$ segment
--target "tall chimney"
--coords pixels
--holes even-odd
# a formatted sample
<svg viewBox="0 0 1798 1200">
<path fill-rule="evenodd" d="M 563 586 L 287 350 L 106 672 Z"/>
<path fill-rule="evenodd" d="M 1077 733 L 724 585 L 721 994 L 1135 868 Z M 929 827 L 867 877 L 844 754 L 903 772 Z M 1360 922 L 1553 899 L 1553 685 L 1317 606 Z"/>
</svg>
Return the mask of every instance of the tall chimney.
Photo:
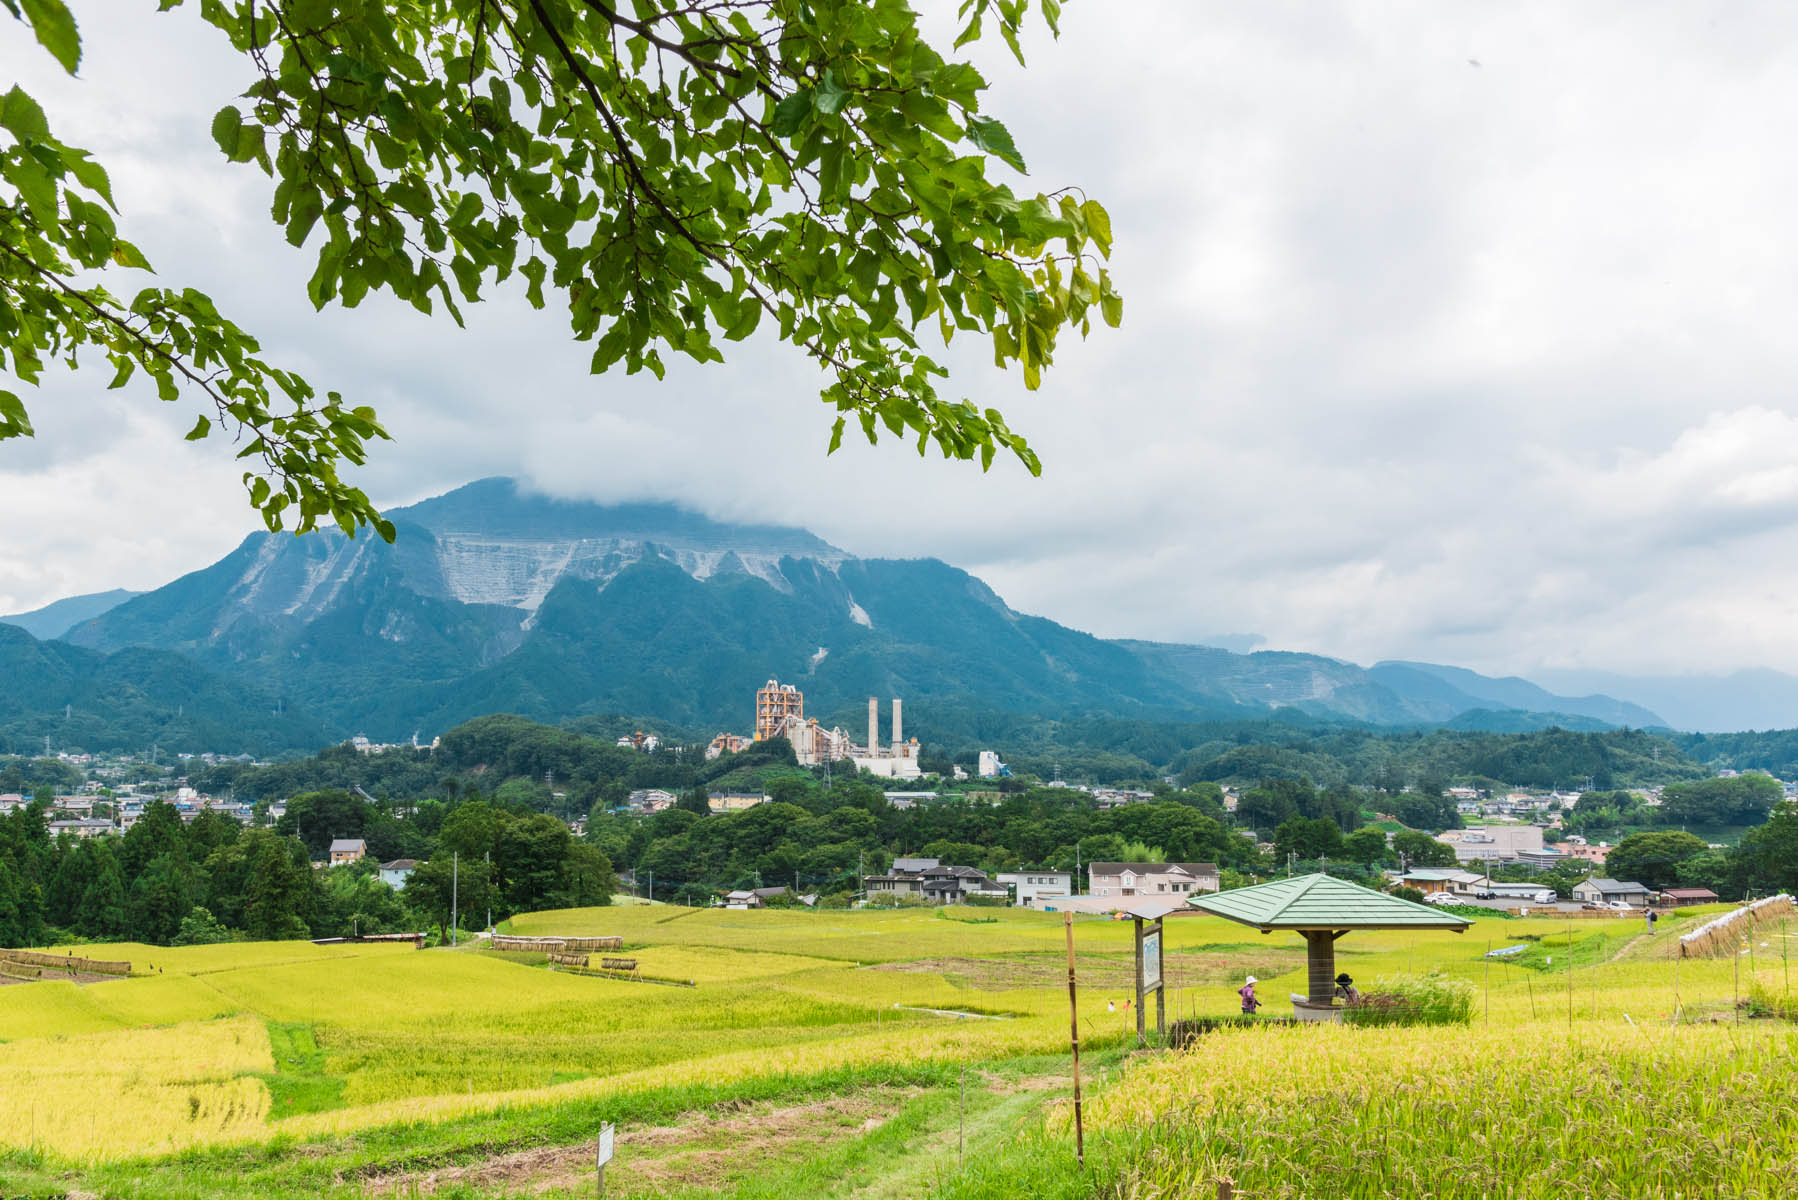
<svg viewBox="0 0 1798 1200">
<path fill-rule="evenodd" d="M 903 744 L 901 707 L 902 701 L 898 698 L 893 698 L 892 735 L 895 757 L 900 753 L 899 749 Z"/>
<path fill-rule="evenodd" d="M 867 750 L 869 756 L 874 757 L 878 755 L 878 718 L 877 699 L 871 696 L 868 701 L 868 727 Z"/>
</svg>

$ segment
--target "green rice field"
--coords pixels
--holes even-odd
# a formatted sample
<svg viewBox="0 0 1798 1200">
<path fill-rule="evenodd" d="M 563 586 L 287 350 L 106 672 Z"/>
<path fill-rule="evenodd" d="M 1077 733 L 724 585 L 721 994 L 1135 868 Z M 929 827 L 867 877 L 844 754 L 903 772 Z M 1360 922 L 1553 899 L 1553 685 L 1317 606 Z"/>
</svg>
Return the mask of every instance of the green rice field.
<svg viewBox="0 0 1798 1200">
<path fill-rule="evenodd" d="M 1063 918 L 1017 910 L 737 911 L 626 906 L 529 914 L 509 924 L 515 934 L 620 935 L 645 980 L 589 977 L 552 969 L 540 954 L 387 945 L 235 944 L 186 948 L 116 945 L 94 955 L 132 961 L 131 978 L 80 984 L 57 980 L 0 985 L 0 1196 L 593 1196 L 592 1139 L 605 1121 L 619 1130 L 608 1196 L 1218 1196 L 1313 1196 L 1782 1196 L 1798 1173 L 1798 1091 L 1788 952 L 1798 921 L 1768 919 L 1715 958 L 1677 959 L 1675 935 L 1705 918 L 1684 912 L 1648 937 L 1637 920 L 1479 919 L 1467 933 L 1354 933 L 1338 943 L 1338 964 L 1370 989 L 1436 973 L 1472 988 L 1470 1025 L 1296 1028 L 1272 1022 L 1202 1034 L 1189 1049 L 1135 1052 L 1130 923 L 1076 917 L 1087 1162 L 1074 1160 Z M 1254 972 L 1271 1014 L 1304 985 L 1301 939 L 1197 916 L 1167 922 L 1168 1019 L 1231 1015 L 1243 975 Z"/>
</svg>

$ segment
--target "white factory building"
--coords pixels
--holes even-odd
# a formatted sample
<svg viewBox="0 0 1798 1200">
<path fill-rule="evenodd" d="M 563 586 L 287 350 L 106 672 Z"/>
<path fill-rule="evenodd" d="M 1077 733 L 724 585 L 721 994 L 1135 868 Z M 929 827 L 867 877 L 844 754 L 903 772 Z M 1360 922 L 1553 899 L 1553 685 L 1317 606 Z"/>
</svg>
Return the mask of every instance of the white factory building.
<svg viewBox="0 0 1798 1200">
<path fill-rule="evenodd" d="M 853 748 L 851 756 L 858 768 L 880 777 L 900 779 L 918 778 L 923 773 L 919 764 L 920 746 L 916 739 L 904 740 L 902 722 L 902 702 L 898 697 L 892 700 L 892 738 L 889 746 L 881 746 L 879 737 L 878 701 L 874 696 L 868 699 L 868 738 L 865 746 Z"/>
</svg>

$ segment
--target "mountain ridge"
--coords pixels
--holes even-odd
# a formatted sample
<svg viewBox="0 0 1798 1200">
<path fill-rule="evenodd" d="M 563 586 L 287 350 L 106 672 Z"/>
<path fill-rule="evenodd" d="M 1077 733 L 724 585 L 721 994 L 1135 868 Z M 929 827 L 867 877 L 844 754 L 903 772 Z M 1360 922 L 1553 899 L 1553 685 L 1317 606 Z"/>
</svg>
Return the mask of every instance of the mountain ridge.
<svg viewBox="0 0 1798 1200">
<path fill-rule="evenodd" d="M 727 524 L 669 504 L 604 505 L 535 496 L 507 479 L 486 479 L 393 511 L 397 543 L 325 533 L 302 538 L 257 532 L 218 561 L 71 627 L 67 642 L 106 655 L 138 647 L 188 655 L 207 673 L 246 680 L 340 732 L 393 740 L 499 710 L 550 721 L 615 710 L 734 729 L 746 726 L 751 694 L 769 676 L 802 685 L 813 714 L 845 714 L 853 730 L 857 706 L 870 694 L 1042 715 L 1251 716 L 1284 710 L 1387 725 L 1438 724 L 1473 711 L 1517 708 L 1494 698 L 1507 690 L 1549 712 L 1579 712 L 1582 701 L 1467 672 L 1461 686 L 1424 664 L 1385 664 L 1385 672 L 1318 655 L 1101 638 L 1013 609 L 979 577 L 935 559 L 861 559 L 797 527 Z"/>
</svg>

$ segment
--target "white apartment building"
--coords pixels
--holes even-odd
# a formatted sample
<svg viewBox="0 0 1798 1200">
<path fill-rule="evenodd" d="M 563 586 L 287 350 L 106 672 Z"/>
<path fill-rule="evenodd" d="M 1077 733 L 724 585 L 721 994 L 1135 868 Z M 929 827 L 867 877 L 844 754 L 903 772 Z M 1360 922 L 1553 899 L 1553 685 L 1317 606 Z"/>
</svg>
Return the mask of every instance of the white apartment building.
<svg viewBox="0 0 1798 1200">
<path fill-rule="evenodd" d="M 996 876 L 997 882 L 1013 886 L 1014 892 L 1014 907 L 1038 908 L 1038 899 L 1046 897 L 1065 897 L 1071 893 L 1073 877 L 1071 872 L 1039 870 L 1002 873 Z"/>
</svg>

